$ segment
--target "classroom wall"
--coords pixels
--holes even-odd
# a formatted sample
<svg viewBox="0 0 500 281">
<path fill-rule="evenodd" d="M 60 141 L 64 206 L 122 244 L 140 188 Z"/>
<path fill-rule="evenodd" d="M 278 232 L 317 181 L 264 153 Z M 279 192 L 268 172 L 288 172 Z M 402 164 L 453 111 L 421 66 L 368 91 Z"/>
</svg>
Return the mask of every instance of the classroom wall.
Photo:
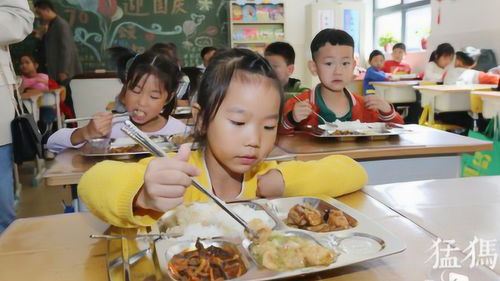
<svg viewBox="0 0 500 281">
<path fill-rule="evenodd" d="M 365 33 L 363 37 L 365 43 L 362 47 L 362 53 L 367 54 L 371 53 L 372 39 L 372 20 L 365 20 L 372 18 L 372 0 L 295 0 L 287 0 L 285 3 L 285 39 L 294 47 L 296 54 L 295 67 L 295 71 L 293 76 L 303 81 L 307 81 L 307 76 L 309 72 L 307 68 L 307 61 L 311 59 L 309 47 L 310 43 L 309 35 L 306 22 L 307 18 L 305 13 L 307 6 L 313 3 L 324 4 L 341 5 L 344 3 L 348 4 L 353 2 L 358 3 L 362 3 L 364 6 L 364 23 Z"/>
<path fill-rule="evenodd" d="M 177 0 L 173 1 L 165 0 L 146 1 L 142 0 L 114 0 L 110 1 L 88 0 L 83 1 L 71 0 L 52 0 L 56 12 L 70 24 L 78 50 L 81 63 L 84 71 L 93 71 L 97 69 L 112 69 L 106 51 L 109 47 L 119 45 L 141 52 L 156 42 L 172 42 L 176 44 L 179 56 L 186 66 L 193 66 L 201 63 L 200 52 L 203 47 L 209 46 L 224 47 L 228 45 L 227 22 L 227 0 L 194 1 L 186 0 Z M 31 36 L 22 42 L 12 47 L 12 54 L 15 61 L 23 52 L 32 51 L 38 42 Z"/>
<path fill-rule="evenodd" d="M 439 43 L 448 42 L 454 46 L 456 50 L 468 46 L 473 46 L 479 48 L 484 48 L 493 49 L 498 60 L 500 63 L 500 27 L 498 14 L 500 10 L 500 1 L 496 0 L 478 0 L 474 1 L 468 0 L 447 0 L 439 2 L 431 0 L 432 12 L 431 34 L 428 43 L 428 55 Z M 438 9 L 440 8 L 441 14 L 441 20 L 440 24 L 437 23 Z"/>
</svg>

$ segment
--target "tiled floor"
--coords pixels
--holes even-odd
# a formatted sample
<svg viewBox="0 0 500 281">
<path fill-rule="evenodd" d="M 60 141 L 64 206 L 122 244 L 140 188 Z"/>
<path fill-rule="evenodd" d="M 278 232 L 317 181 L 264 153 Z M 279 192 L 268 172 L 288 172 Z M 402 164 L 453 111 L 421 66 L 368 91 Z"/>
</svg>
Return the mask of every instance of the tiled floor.
<svg viewBox="0 0 500 281">
<path fill-rule="evenodd" d="M 20 166 L 19 170 L 22 187 L 19 202 L 17 208 L 17 217 L 22 218 L 49 215 L 63 213 L 62 199 L 68 204 L 71 202 L 71 193 L 69 188 L 57 187 L 48 187 L 44 185 L 43 179 L 38 186 L 34 187 L 32 184 L 34 163 L 25 163 Z"/>
</svg>

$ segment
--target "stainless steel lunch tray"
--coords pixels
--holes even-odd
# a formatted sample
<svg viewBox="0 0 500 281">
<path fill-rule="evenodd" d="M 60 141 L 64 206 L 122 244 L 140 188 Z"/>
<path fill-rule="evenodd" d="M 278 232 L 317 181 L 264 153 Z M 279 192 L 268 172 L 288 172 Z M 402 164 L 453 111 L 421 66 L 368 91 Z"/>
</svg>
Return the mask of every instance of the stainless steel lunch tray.
<svg viewBox="0 0 500 281">
<path fill-rule="evenodd" d="M 117 146 L 113 146 L 110 138 L 101 138 L 99 139 L 93 139 L 87 142 L 80 150 L 81 155 L 85 156 L 98 157 L 111 157 L 117 159 L 129 159 L 139 155 L 147 155 L 151 153 L 145 150 L 141 151 L 127 152 L 114 152 L 108 151 L 112 148 L 122 147 L 126 147 L 129 145 Z M 178 145 L 170 141 L 166 140 L 167 141 L 158 142 L 157 144 L 166 151 L 170 152 L 178 150 Z M 193 142 L 192 149 L 195 150 L 198 148 L 198 144 Z"/>
<path fill-rule="evenodd" d="M 247 268 L 247 272 L 235 280 L 272 280 L 295 277 L 332 271 L 337 268 L 361 262 L 402 252 L 406 249 L 405 243 L 400 239 L 364 215 L 344 204 L 334 199 L 326 197 L 291 197 L 266 200 L 268 199 L 259 199 L 249 202 L 261 206 L 276 223 L 275 230 L 293 235 L 307 236 L 323 246 L 334 249 L 338 255 L 337 260 L 328 266 L 318 266 L 286 271 L 273 271 L 259 266 L 249 251 L 252 242 L 243 237 L 231 237 L 205 238 L 201 240 L 209 246 L 213 241 L 230 243 L 236 247 L 242 257 Z M 349 219 L 347 220 L 355 226 L 349 229 L 320 233 L 289 227 L 283 221 L 290 208 L 299 203 L 303 204 L 308 203 L 314 207 L 327 205 L 344 212 Z M 181 245 L 192 245 L 194 239 L 170 238 L 162 238 L 155 241 L 155 249 L 158 265 L 165 276 L 171 277 L 167 267 L 169 258 L 187 248 Z M 244 201 L 231 204 L 246 204 Z"/>
<path fill-rule="evenodd" d="M 129 145 L 117 146 L 113 146 L 111 143 L 111 139 L 92 139 L 85 144 L 80 150 L 81 155 L 85 156 L 106 157 L 127 158 L 131 158 L 137 155 L 146 155 L 151 153 L 147 151 L 121 152 L 114 152 L 108 151 L 112 148 L 122 147 L 126 147 Z M 175 145 L 169 142 L 159 142 L 158 145 L 166 150 L 170 151 L 174 151 L 178 148 Z"/>
<path fill-rule="evenodd" d="M 376 128 L 369 132 L 365 132 L 358 130 L 353 130 L 354 134 L 332 134 L 327 130 L 323 129 L 321 125 L 317 127 L 309 126 L 306 128 L 305 132 L 313 136 L 321 138 L 330 138 L 339 140 L 344 141 L 349 141 L 359 139 L 380 140 L 384 140 L 392 136 L 396 136 L 409 131 L 404 129 L 401 125 L 393 123 L 385 123 L 385 127 Z"/>
</svg>

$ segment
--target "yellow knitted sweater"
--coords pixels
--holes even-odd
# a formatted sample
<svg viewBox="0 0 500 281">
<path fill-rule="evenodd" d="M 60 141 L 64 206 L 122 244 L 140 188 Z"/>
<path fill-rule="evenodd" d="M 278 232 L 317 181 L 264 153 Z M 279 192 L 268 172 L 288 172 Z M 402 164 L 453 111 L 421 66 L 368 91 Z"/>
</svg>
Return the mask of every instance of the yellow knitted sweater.
<svg viewBox="0 0 500 281">
<path fill-rule="evenodd" d="M 154 158 L 150 157 L 135 163 L 127 163 L 107 160 L 99 163 L 94 166 L 84 174 L 78 186 L 78 194 L 92 213 L 108 223 L 120 227 L 135 227 L 153 225 L 162 213 L 146 210 L 142 213 L 133 212 L 133 200 L 143 184 L 145 171 L 148 163 Z M 334 197 L 355 191 L 363 187 L 367 180 L 367 175 L 362 166 L 349 157 L 340 155 L 332 155 L 316 161 L 293 161 L 278 163 L 274 161 L 263 161 L 244 174 L 240 199 L 251 199 L 256 197 L 257 185 L 257 176 L 264 174 L 273 168 L 281 171 L 285 184 L 284 197 L 322 195 Z M 200 169 L 201 174 L 196 178 L 203 187 L 210 187 L 210 181 L 204 159 L 202 149 L 190 154 L 189 162 Z M 208 197 L 191 185 L 185 191 L 184 202 L 202 202 L 207 201 Z"/>
</svg>

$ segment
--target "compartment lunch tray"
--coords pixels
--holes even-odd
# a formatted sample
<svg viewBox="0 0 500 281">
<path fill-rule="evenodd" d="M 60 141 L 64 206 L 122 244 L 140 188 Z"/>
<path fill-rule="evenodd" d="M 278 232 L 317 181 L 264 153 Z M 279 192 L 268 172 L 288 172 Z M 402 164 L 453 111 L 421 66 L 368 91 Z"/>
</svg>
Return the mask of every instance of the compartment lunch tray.
<svg viewBox="0 0 500 281">
<path fill-rule="evenodd" d="M 221 237 L 213 239 L 207 238 L 201 240 L 206 246 L 210 246 L 214 241 L 218 243 L 228 243 L 234 246 L 242 257 L 247 268 L 247 272 L 234 280 L 270 280 L 330 272 L 337 268 L 405 251 L 406 246 L 403 241 L 364 215 L 337 200 L 325 197 L 292 197 L 268 200 L 263 198 L 252 201 L 232 204 L 254 204 L 261 207 L 276 223 L 274 229 L 284 233 L 293 233 L 289 235 L 306 235 L 323 246 L 334 250 L 338 255 L 336 261 L 327 266 L 316 266 L 284 271 L 276 271 L 265 269 L 259 265 L 250 252 L 251 242 L 245 238 L 239 237 Z M 294 228 L 286 225 L 283 220 L 291 207 L 298 203 L 302 204 L 308 203 L 312 206 L 322 208 L 327 207 L 343 211 L 353 228 L 320 233 Z M 172 278 L 167 266 L 171 257 L 188 248 L 192 249 L 195 239 L 159 239 L 154 242 L 158 269 L 165 276 Z"/>
</svg>

